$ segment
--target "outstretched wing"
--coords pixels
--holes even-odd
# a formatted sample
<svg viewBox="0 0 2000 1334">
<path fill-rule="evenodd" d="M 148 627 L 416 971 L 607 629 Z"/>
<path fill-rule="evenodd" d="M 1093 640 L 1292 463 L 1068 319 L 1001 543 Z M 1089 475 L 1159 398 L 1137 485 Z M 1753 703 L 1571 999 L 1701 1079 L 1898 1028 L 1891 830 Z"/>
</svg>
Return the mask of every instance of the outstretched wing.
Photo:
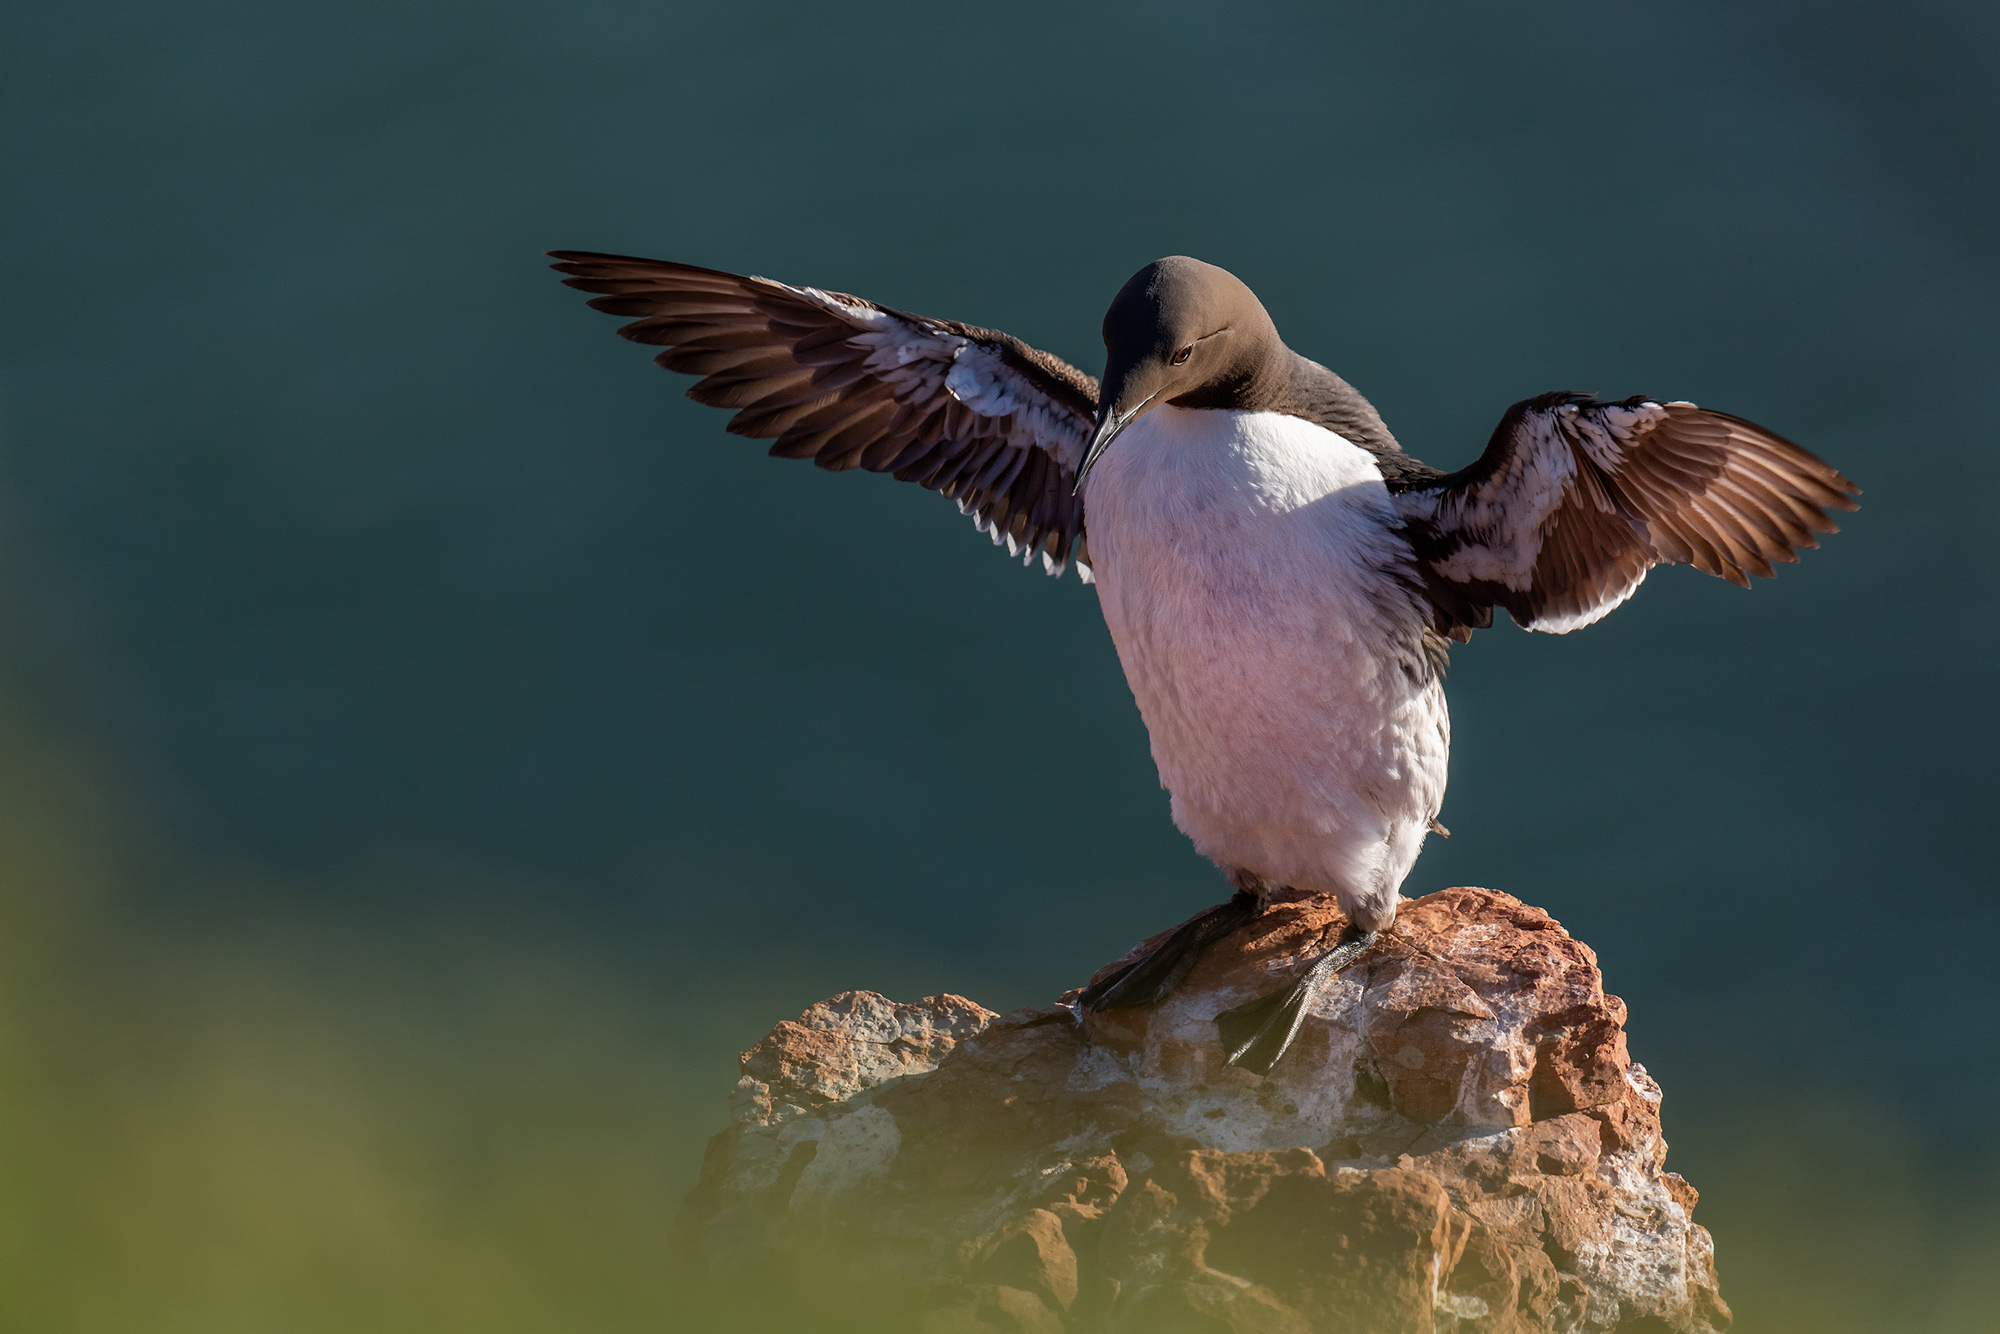
<svg viewBox="0 0 2000 1334">
<path fill-rule="evenodd" d="M 1683 402 L 1662 403 L 1640 397 L 1607 404 L 1590 395 L 1558 391 L 1510 407 L 1479 460 L 1459 472 L 1404 484 L 1395 494 L 1442 632 L 1462 641 L 1491 623 L 1493 606 L 1502 606 L 1525 628 L 1560 634 L 1595 622 L 1631 595 L 1654 564 L 1681 562 L 1747 587 L 1749 574 L 1771 577 L 1773 562 L 1794 563 L 1799 549 L 1816 547 L 1815 534 L 1837 531 L 1826 510 L 1854 510 L 1859 489 L 1818 457 L 1748 421 Z"/>
<path fill-rule="evenodd" d="M 655 360 L 667 369 L 704 377 L 687 392 L 698 402 L 736 410 L 726 429 L 748 437 L 773 439 L 772 456 L 808 459 L 829 470 L 861 468 L 911 481 L 949 497 L 999 544 L 1059 576 L 1083 530 L 1082 497 L 1074 495 L 1075 474 L 1094 423 L 1098 384 L 1079 370 L 1004 333 L 910 314 L 852 296 L 675 263 L 587 252 L 551 251 L 568 286 L 596 294 L 591 307 L 634 320 L 618 331 L 629 340 L 665 348 Z"/>
</svg>

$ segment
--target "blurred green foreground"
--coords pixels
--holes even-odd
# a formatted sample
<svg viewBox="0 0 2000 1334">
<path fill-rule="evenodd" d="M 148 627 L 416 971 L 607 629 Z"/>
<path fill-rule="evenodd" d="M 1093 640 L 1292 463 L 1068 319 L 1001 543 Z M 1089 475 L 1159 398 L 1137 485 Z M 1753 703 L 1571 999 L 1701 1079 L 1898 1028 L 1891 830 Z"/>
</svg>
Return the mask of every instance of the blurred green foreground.
<svg viewBox="0 0 2000 1334">
<path fill-rule="evenodd" d="M 682 1013 L 617 970 L 528 931 L 405 930 L 373 940 L 305 917 L 194 936 L 160 931 L 120 892 L 121 869 L 143 844 L 78 752 L 26 725 L 17 699 L 0 716 L 0 877 L 4 877 L 4 1009 L 0 1009 L 0 1328 L 140 1334 L 300 1331 L 608 1331 L 844 1327 L 794 1293 L 703 1292 L 673 1265 L 672 1222 L 707 1135 L 722 1125 L 730 1070 L 689 1052 L 688 1024 L 744 1035 L 782 1015 Z M 1990 1170 L 1919 1160 L 1912 1135 L 1866 1109 L 1748 1098 L 1727 1155 L 1697 1181 L 1739 1328 L 1760 1331 L 1990 1331 L 2000 1326 L 2000 1213 Z"/>
</svg>

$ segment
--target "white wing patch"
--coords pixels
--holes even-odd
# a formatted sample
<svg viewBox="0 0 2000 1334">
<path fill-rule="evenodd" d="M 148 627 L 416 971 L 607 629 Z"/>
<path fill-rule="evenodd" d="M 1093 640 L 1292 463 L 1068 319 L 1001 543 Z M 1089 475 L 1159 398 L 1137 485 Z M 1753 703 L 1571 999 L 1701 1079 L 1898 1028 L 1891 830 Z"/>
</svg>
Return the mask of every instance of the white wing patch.
<svg viewBox="0 0 2000 1334">
<path fill-rule="evenodd" d="M 1005 366 L 1000 358 L 962 338 L 953 358 L 952 368 L 945 377 L 945 386 L 957 399 L 984 416 L 999 417 L 1011 414 L 1020 406 L 1012 392 L 1013 383 L 1001 374 Z"/>
<path fill-rule="evenodd" d="M 895 327 L 907 327 L 886 312 L 871 306 L 845 300 L 831 293 L 816 288 L 795 286 L 767 278 L 753 277 L 753 281 L 767 283 L 803 295 L 821 306 L 866 329 L 879 330 Z"/>
<path fill-rule="evenodd" d="M 1649 570 L 1641 570 L 1623 589 L 1594 605 L 1571 614 L 1544 614 L 1529 621 L 1524 628 L 1534 632 L 1562 635 L 1595 623 L 1631 597 L 1643 582 Z"/>
<path fill-rule="evenodd" d="M 1013 371 L 994 348 L 928 324 L 913 324 L 878 309 L 851 304 L 817 288 L 790 288 L 861 327 L 849 343 L 868 350 L 865 369 L 897 387 L 900 395 L 919 400 L 930 397 L 938 368 L 947 367 L 941 384 L 952 397 L 980 416 L 991 418 L 1015 417 L 1037 446 L 1049 452 L 1073 471 L 1080 466 L 1087 433 L 1078 430 L 1074 418 Z"/>
<path fill-rule="evenodd" d="M 1589 412 L 1580 412 L 1577 404 L 1564 405 L 1559 412 L 1573 439 L 1598 466 L 1607 471 L 1615 471 L 1624 462 L 1626 444 L 1666 419 L 1666 406 L 1693 407 L 1691 403 L 1675 403 L 1667 405 L 1645 402 L 1632 407 L 1613 405 L 1599 407 Z"/>
</svg>

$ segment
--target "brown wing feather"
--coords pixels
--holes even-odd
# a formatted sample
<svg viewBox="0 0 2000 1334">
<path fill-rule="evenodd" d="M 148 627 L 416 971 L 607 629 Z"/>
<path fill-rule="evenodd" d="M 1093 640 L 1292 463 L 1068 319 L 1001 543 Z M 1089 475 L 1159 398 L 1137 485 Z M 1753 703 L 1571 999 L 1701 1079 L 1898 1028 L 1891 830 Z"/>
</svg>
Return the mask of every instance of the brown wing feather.
<svg viewBox="0 0 2000 1334">
<path fill-rule="evenodd" d="M 567 285 L 593 294 L 592 308 L 631 319 L 618 331 L 625 339 L 662 348 L 655 361 L 666 369 L 701 377 L 687 392 L 696 401 L 734 411 L 726 430 L 772 441 L 772 456 L 812 460 L 823 469 L 886 472 L 951 497 L 993 538 L 1061 572 L 1083 530 L 1082 499 L 1073 495 L 1075 470 L 1095 417 L 1097 382 L 1060 360 L 995 330 L 912 315 L 851 296 L 676 263 L 588 252 L 550 252 Z"/>
<path fill-rule="evenodd" d="M 1397 495 L 1443 632 L 1461 640 L 1490 623 L 1492 606 L 1504 607 L 1523 626 L 1560 633 L 1594 622 L 1633 593 L 1653 564 L 1682 562 L 1742 586 L 1818 544 L 1815 535 L 1837 531 L 1827 510 L 1854 510 L 1859 489 L 1832 467 L 1793 443 L 1746 420 L 1681 402 L 1665 403 L 1639 398 L 1606 404 L 1589 395 L 1556 392 L 1509 408 L 1482 457 L 1465 469 L 1404 490 Z"/>
</svg>

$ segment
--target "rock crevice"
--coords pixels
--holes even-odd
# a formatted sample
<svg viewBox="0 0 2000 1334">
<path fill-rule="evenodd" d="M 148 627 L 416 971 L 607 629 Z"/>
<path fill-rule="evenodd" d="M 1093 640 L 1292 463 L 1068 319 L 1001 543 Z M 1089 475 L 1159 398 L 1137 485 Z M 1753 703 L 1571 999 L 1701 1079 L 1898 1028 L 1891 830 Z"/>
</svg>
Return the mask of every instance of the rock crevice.
<svg viewBox="0 0 2000 1334">
<path fill-rule="evenodd" d="M 878 1307 L 885 1329 L 1030 1332 L 1265 1331 L 1681 1331 L 1708 1334 L 1728 1328 L 1707 1232 L 1691 1220 L 1696 1192 L 1664 1167 L 1659 1088 L 1626 1051 L 1623 1002 L 1604 993 L 1594 954 L 1542 912 L 1495 891 L 1454 888 L 1406 904 L 1394 934 L 1316 996 L 1293 1047 L 1266 1078 L 1224 1065 L 1213 1016 L 1273 989 L 1337 936 L 1345 922 L 1324 902 L 1283 903 L 1212 949 L 1176 994 L 1154 1007 L 1079 1016 L 1072 999 L 1002 1017 L 954 995 L 901 1005 L 862 991 L 824 1001 L 745 1052 L 730 1128 L 715 1138 L 686 1214 L 688 1240 L 714 1270 L 836 1273 Z"/>
</svg>

